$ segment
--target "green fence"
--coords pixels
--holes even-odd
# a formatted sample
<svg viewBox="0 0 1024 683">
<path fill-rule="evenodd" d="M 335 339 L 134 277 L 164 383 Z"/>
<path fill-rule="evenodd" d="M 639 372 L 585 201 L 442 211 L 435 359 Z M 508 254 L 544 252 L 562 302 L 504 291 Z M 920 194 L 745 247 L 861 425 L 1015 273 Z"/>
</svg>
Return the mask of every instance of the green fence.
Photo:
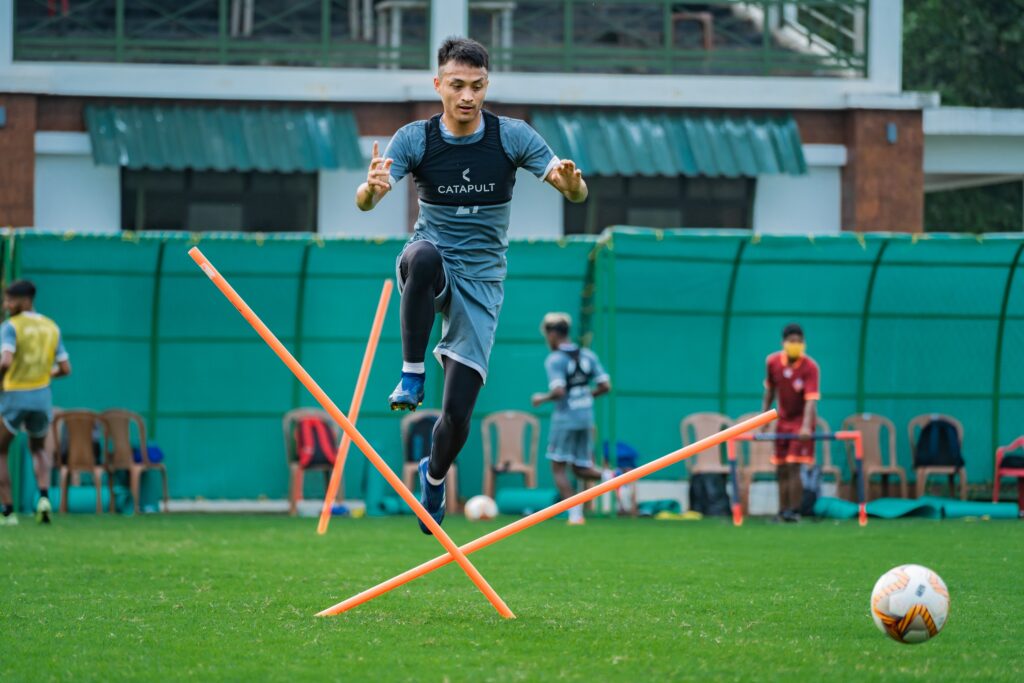
<svg viewBox="0 0 1024 683">
<path fill-rule="evenodd" d="M 315 405 L 313 400 L 188 257 L 187 250 L 196 243 L 343 410 L 347 409 L 383 281 L 392 275 L 401 240 L 312 239 L 309 235 L 270 238 L 204 235 L 198 242 L 187 234 L 63 235 L 19 231 L 5 240 L 5 278 L 30 277 L 38 286 L 37 308 L 60 324 L 73 366 L 73 376 L 53 383 L 56 406 L 101 409 L 121 406 L 144 414 L 154 440 L 166 451 L 172 498 L 286 498 L 287 478 L 281 423 L 283 413 L 294 407 Z M 459 462 L 462 496 L 479 492 L 482 481 L 482 448 L 478 421 L 489 412 L 506 409 L 530 410 L 529 394 L 547 387 L 542 364 L 547 351 L 537 326 L 548 309 L 576 310 L 593 238 L 567 240 L 513 243 L 509 255 L 511 273 L 489 380 L 481 395 L 472 436 Z M 396 382 L 401 360 L 397 294 L 392 300 L 359 421 L 360 428 L 395 470 L 401 467 L 399 419 L 387 409 L 386 398 Z M 366 460 L 355 452 L 346 464 L 345 489 L 349 497 L 362 497 L 366 481 L 377 483 L 378 475 L 366 476 Z M 441 403 L 437 364 L 428 362 L 428 406 Z M 322 497 L 324 484 L 310 475 L 306 494 Z"/>
<path fill-rule="evenodd" d="M 746 232 L 699 233 L 619 229 L 605 235 L 593 255 L 594 300 L 589 322 L 593 348 L 603 357 L 616 383 L 612 400 L 601 403 L 600 423 L 606 436 L 632 442 L 648 457 L 663 454 L 680 442 L 679 419 L 695 411 L 719 411 L 734 417 L 760 408 L 765 356 L 779 347 L 781 329 L 787 322 L 800 321 L 807 335 L 808 351 L 822 367 L 821 415 L 836 429 L 847 414 L 872 411 L 895 422 L 899 463 L 910 470 L 911 460 L 907 423 L 916 414 L 941 412 L 953 415 L 964 423 L 967 470 L 971 482 L 992 481 L 994 447 L 1024 433 L 1024 240 L 1019 236 L 972 237 L 849 234 L 818 238 L 752 236 Z M 666 477 L 682 476 L 682 465 L 665 472 Z"/>
<path fill-rule="evenodd" d="M 478 493 L 482 480 L 481 417 L 500 409 L 530 410 L 529 395 L 546 386 L 542 363 L 547 351 L 536 329 L 546 310 L 579 311 L 589 339 L 613 376 L 614 394 L 598 401 L 599 436 L 631 442 L 649 459 L 679 447 L 679 419 L 694 411 L 717 410 L 733 416 L 759 409 L 765 355 L 778 348 L 781 327 L 794 319 L 802 323 L 824 379 L 820 413 L 835 427 L 852 412 L 871 411 L 895 420 L 900 464 L 911 465 L 906 425 L 910 417 L 925 412 L 948 412 L 965 422 L 967 470 L 972 483 L 991 481 L 994 447 L 1024 432 L 1024 240 L 1019 237 L 913 237 L 907 236 L 761 237 L 745 232 L 700 233 L 617 229 L 595 239 L 512 242 L 505 301 L 488 383 L 481 396 L 471 437 L 459 461 L 461 496 Z M 5 279 L 31 277 L 38 285 L 38 309 L 60 323 L 74 368 L 73 376 L 55 383 L 55 403 L 61 407 L 129 408 L 144 414 L 153 436 L 167 454 L 173 498 L 284 498 L 288 487 L 280 417 L 292 407 L 314 405 L 307 394 L 185 254 L 198 240 L 187 234 L 59 235 L 27 231 L 11 233 L 3 240 Z M 202 235 L 200 247 L 342 408 L 347 407 L 382 282 L 392 276 L 401 241 Z M 401 362 L 397 296 L 391 304 L 359 424 L 395 470 L 401 465 L 398 419 L 384 404 Z M 355 453 L 346 464 L 346 495 L 359 498 L 380 480 Z M 428 362 L 428 407 L 440 404 L 438 366 Z M 307 476 L 307 495 L 322 495 L 322 483 Z M 550 473 L 541 462 L 540 485 L 550 485 Z M 679 465 L 662 476 L 683 476 Z"/>
</svg>

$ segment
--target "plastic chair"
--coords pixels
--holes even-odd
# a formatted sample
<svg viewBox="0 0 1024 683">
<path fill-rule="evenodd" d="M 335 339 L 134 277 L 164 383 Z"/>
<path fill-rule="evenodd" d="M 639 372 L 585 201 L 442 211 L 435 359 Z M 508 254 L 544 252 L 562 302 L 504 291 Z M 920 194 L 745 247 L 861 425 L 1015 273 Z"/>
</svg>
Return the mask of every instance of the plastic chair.
<svg viewBox="0 0 1024 683">
<path fill-rule="evenodd" d="M 821 451 L 820 468 L 823 480 L 826 475 L 833 476 L 837 485 L 837 489 L 842 485 L 842 474 L 840 468 L 833 463 L 831 453 L 832 442 L 828 440 L 823 440 L 818 442 Z M 828 423 L 823 417 L 816 417 L 816 432 L 829 434 L 833 433 Z"/>
<path fill-rule="evenodd" d="M 420 441 L 413 431 L 415 426 L 421 421 L 428 421 L 431 426 L 439 419 L 441 412 L 435 409 L 421 409 L 407 415 L 400 422 L 401 436 L 405 457 L 402 476 L 403 482 L 410 491 L 415 491 L 418 479 L 418 466 L 421 459 L 430 455 L 432 444 L 431 440 Z M 446 513 L 457 513 L 459 509 L 458 490 L 458 479 L 457 466 L 453 463 L 445 477 L 446 487 L 446 498 L 445 505 Z"/>
<path fill-rule="evenodd" d="M 105 437 L 110 433 L 105 420 L 97 412 L 89 410 L 66 410 L 55 413 L 52 430 L 59 445 L 61 429 L 63 426 L 67 439 L 67 453 L 60 466 L 59 484 L 61 493 L 60 513 L 68 513 L 69 478 L 86 471 L 92 475 L 96 493 L 96 514 L 102 514 L 102 486 L 104 467 L 100 464 L 93 437 L 96 424 L 100 424 Z"/>
<path fill-rule="evenodd" d="M 952 466 L 919 466 L 915 464 L 914 469 L 916 477 L 915 488 L 915 497 L 920 498 L 926 491 L 928 478 L 933 475 L 940 475 L 944 474 L 948 476 L 951 496 L 955 494 L 955 481 L 959 478 L 959 498 L 965 501 L 967 497 L 967 478 L 965 468 Z M 964 432 L 962 423 L 954 417 L 945 414 L 931 413 L 919 415 L 911 419 L 908 424 L 908 432 L 911 455 L 916 454 L 917 441 L 921 431 L 930 423 L 936 421 L 945 421 L 951 423 L 956 429 L 959 443 L 962 453 L 963 447 L 963 436 Z"/>
<path fill-rule="evenodd" d="M 484 470 L 483 481 L 483 494 L 494 499 L 497 474 L 516 473 L 523 475 L 526 488 L 536 488 L 537 468 L 537 458 L 540 434 L 539 420 L 532 415 L 521 411 L 503 411 L 488 415 L 482 422 Z M 493 456 L 492 431 L 496 431 L 497 447 L 497 457 Z M 527 427 L 531 430 L 529 442 L 529 453 L 524 448 Z"/>
<path fill-rule="evenodd" d="M 330 475 L 333 465 L 329 464 L 312 465 L 304 469 L 300 464 L 296 449 L 294 429 L 300 420 L 307 418 L 319 418 L 327 424 L 332 436 L 332 442 L 336 448 L 340 440 L 337 426 L 325 411 L 315 408 L 299 408 L 288 411 L 283 418 L 283 426 L 286 460 L 290 469 L 289 504 L 289 514 L 293 516 L 297 514 L 297 506 L 302 497 L 304 476 L 307 471 L 323 471 L 325 487 L 329 485 Z M 344 487 L 339 484 L 339 492 L 344 491 Z"/>
<path fill-rule="evenodd" d="M 142 473 L 149 470 L 154 470 L 160 473 L 162 479 L 164 510 L 168 508 L 169 501 L 168 488 L 168 476 L 165 464 L 152 462 L 149 457 L 145 425 L 142 417 L 137 412 L 121 409 L 112 409 L 101 412 L 101 417 L 106 423 L 108 429 L 104 462 L 104 467 L 108 473 L 108 483 L 110 496 L 109 505 L 111 514 L 116 512 L 114 490 L 114 473 L 118 471 L 129 471 L 130 487 L 135 513 L 140 513 L 140 486 Z M 135 463 L 130 436 L 132 422 L 138 430 L 141 462 Z"/>
<path fill-rule="evenodd" d="M 1018 502 L 1019 510 L 1024 514 L 1024 466 L 1004 466 L 1003 462 L 1006 455 L 1015 451 L 1024 450 L 1024 436 L 1020 436 L 1008 445 L 998 448 L 995 455 L 995 467 L 993 489 L 993 502 L 998 502 L 1000 493 L 1000 481 L 1002 477 L 1016 477 L 1018 486 Z"/>
<path fill-rule="evenodd" d="M 746 459 L 742 456 L 743 450 L 737 457 L 741 461 L 738 469 L 740 494 L 744 514 L 749 515 L 750 488 L 757 474 L 768 474 L 774 477 L 777 471 L 776 466 L 771 463 L 771 459 L 775 451 L 775 443 L 768 441 L 750 441 L 748 442 L 738 442 L 736 446 L 746 451 Z M 752 411 L 737 418 L 738 423 L 761 414 Z M 766 433 L 773 433 L 776 425 L 770 422 Z"/>
<path fill-rule="evenodd" d="M 863 456 L 862 469 L 865 482 L 865 491 L 866 499 L 870 499 L 868 483 L 873 475 L 880 475 L 882 482 L 883 496 L 888 496 L 889 476 L 896 476 L 900 484 L 900 497 L 907 498 L 907 482 L 905 469 L 896 464 L 896 432 L 894 423 L 884 416 L 868 413 L 848 415 L 842 422 L 842 431 L 860 431 L 862 435 Z M 888 459 L 883 462 L 882 449 L 882 428 L 888 430 Z M 856 472 L 850 448 L 846 450 L 851 472 Z"/>
<path fill-rule="evenodd" d="M 680 424 L 680 430 L 683 446 L 687 446 L 735 424 L 730 418 L 722 414 L 714 412 L 700 412 L 691 414 L 683 419 Z M 711 473 L 728 474 L 730 470 L 728 464 L 723 464 L 720 447 L 703 451 L 685 461 L 689 475 Z"/>
</svg>

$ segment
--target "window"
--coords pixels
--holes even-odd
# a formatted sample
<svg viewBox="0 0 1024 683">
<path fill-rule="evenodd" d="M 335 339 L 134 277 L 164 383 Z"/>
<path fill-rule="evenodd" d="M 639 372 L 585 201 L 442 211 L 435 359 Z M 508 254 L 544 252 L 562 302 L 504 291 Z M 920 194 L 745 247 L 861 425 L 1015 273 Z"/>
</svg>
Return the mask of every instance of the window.
<svg viewBox="0 0 1024 683">
<path fill-rule="evenodd" d="M 122 229 L 128 230 L 251 231 L 317 231 L 317 175 L 293 173 L 249 173 L 182 171 L 139 171 L 124 169 L 121 174 L 122 194 Z"/>
<path fill-rule="evenodd" d="M 754 179 L 664 177 L 611 176 L 588 178 L 589 199 L 581 204 L 564 203 L 564 234 L 595 234 L 612 225 L 629 225 L 659 228 L 751 228 L 755 185 Z"/>
</svg>

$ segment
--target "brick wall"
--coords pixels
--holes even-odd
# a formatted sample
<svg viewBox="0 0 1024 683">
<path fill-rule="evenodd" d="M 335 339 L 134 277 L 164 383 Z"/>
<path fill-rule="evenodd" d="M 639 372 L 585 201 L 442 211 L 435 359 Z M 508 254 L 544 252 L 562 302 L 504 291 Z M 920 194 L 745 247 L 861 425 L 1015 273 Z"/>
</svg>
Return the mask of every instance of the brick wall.
<svg viewBox="0 0 1024 683">
<path fill-rule="evenodd" d="M 842 178 L 842 230 L 920 232 L 923 228 L 923 213 L 924 183 L 923 160 L 924 140 L 921 111 L 893 111 L 851 110 L 846 113 L 846 140 L 848 159 Z M 890 123 L 895 125 L 896 141 L 889 142 L 886 129 Z"/>
<path fill-rule="evenodd" d="M 0 226 L 26 227 L 34 224 L 34 184 L 35 162 L 34 136 L 36 128 L 36 97 L 32 95 L 14 95 L 0 94 L 0 105 L 6 108 L 6 126 L 0 129 Z"/>
</svg>

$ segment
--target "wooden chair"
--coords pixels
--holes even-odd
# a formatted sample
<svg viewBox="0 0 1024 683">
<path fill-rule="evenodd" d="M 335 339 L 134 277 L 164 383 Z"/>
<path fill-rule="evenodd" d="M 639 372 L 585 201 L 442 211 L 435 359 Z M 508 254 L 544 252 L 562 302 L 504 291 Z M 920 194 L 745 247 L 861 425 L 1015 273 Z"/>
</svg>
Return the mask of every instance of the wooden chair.
<svg viewBox="0 0 1024 683">
<path fill-rule="evenodd" d="M 89 410 L 66 410 L 55 413 L 52 429 L 59 445 L 63 427 L 67 440 L 67 453 L 61 462 L 59 480 L 61 494 L 60 513 L 68 513 L 69 478 L 86 471 L 92 475 L 96 493 L 96 514 L 102 514 L 102 486 L 104 467 L 100 464 L 94 441 L 94 427 L 99 423 L 105 438 L 109 432 L 106 422 L 97 412 Z"/>
<path fill-rule="evenodd" d="M 749 514 L 750 488 L 757 474 L 776 476 L 776 466 L 771 463 L 771 459 L 774 454 L 775 448 L 774 442 L 766 441 L 751 441 L 749 442 L 738 442 L 734 445 L 740 450 L 737 454 L 740 495 L 745 515 Z M 761 414 L 756 412 L 751 412 L 737 418 L 738 423 Z M 770 433 L 774 431 L 775 426 L 772 422 L 765 432 Z M 742 457 L 745 450 L 746 458 Z"/>
<path fill-rule="evenodd" d="M 735 424 L 730 418 L 722 414 L 713 412 L 698 412 L 685 417 L 680 424 L 680 431 L 683 446 L 687 446 Z M 728 474 L 730 470 L 729 465 L 723 464 L 720 447 L 706 450 L 686 460 L 686 464 L 689 475 L 711 473 Z"/>
<path fill-rule="evenodd" d="M 959 496 L 962 501 L 967 499 L 967 479 L 965 467 L 943 466 L 917 466 L 915 462 L 914 469 L 916 477 L 915 486 L 915 497 L 920 498 L 926 492 L 928 477 L 935 475 L 947 474 L 950 488 L 950 494 L 954 496 L 956 489 L 956 479 L 959 478 Z M 916 452 L 917 442 L 921 432 L 925 426 L 934 421 L 946 421 L 956 427 L 961 453 L 963 449 L 963 426 L 961 422 L 952 416 L 936 413 L 918 415 L 908 422 L 908 433 L 912 458 Z"/>
<path fill-rule="evenodd" d="M 337 426 L 325 411 L 315 408 L 299 408 L 288 411 L 284 416 L 282 424 L 283 428 L 286 460 L 290 470 L 289 499 L 289 514 L 293 516 L 297 514 L 297 506 L 303 495 L 304 474 L 308 471 L 319 471 L 323 472 L 325 488 L 329 485 L 331 471 L 334 467 L 329 464 L 313 465 L 305 469 L 300 465 L 298 454 L 295 447 L 295 437 L 294 430 L 300 420 L 307 418 L 319 418 L 327 424 L 332 433 L 332 442 L 336 448 L 340 441 Z M 344 487 L 339 484 L 339 492 L 344 492 Z"/>
<path fill-rule="evenodd" d="M 400 425 L 403 450 L 405 457 L 402 473 L 403 482 L 412 492 L 416 489 L 418 478 L 418 465 L 421 458 L 430 455 L 432 444 L 429 439 L 424 443 L 417 441 L 413 429 L 418 422 L 428 420 L 431 427 L 439 419 L 441 412 L 435 409 L 420 409 L 403 417 Z M 457 513 L 459 509 L 457 465 L 452 464 L 445 478 L 446 486 L 446 498 L 445 505 L 446 513 Z"/>
<path fill-rule="evenodd" d="M 497 474 L 516 473 L 522 474 L 526 488 L 537 488 L 537 459 L 539 446 L 540 428 L 539 420 L 532 415 L 521 411 L 504 411 L 488 415 L 482 422 L 484 470 L 483 477 L 483 493 L 494 499 Z M 526 429 L 530 430 L 528 453 L 524 447 L 527 439 Z M 492 439 L 497 439 L 497 455 L 494 457 Z"/>
<path fill-rule="evenodd" d="M 108 482 L 110 498 L 109 507 L 111 514 L 116 511 L 114 492 L 114 473 L 118 471 L 129 471 L 130 488 L 134 503 L 134 512 L 139 514 L 141 499 L 140 493 L 142 473 L 153 469 L 161 474 L 162 481 L 164 510 L 168 509 L 169 502 L 167 469 L 163 462 L 155 463 L 150 460 L 148 449 L 146 428 L 142 416 L 135 412 L 122 409 L 112 409 L 101 412 L 101 416 L 108 428 L 104 461 L 104 467 L 108 474 Z M 142 462 L 135 463 L 130 435 L 133 422 L 138 430 L 139 447 Z"/>
<path fill-rule="evenodd" d="M 823 440 L 818 442 L 821 451 L 820 466 L 822 478 L 829 475 L 834 477 L 837 487 L 837 495 L 841 495 L 838 490 L 842 484 L 842 476 L 840 468 L 834 464 L 832 460 L 831 449 L 832 442 L 827 440 Z M 816 419 L 816 432 L 830 434 L 832 431 L 827 421 L 819 416 Z"/>
<path fill-rule="evenodd" d="M 1024 457 L 1016 455 L 1015 460 L 1006 465 L 1004 460 L 1007 455 L 1024 449 L 1024 436 L 1020 436 L 1008 445 L 998 448 L 995 455 L 995 464 L 993 490 L 993 502 L 998 502 L 1000 493 L 1000 481 L 1002 477 L 1016 477 L 1018 486 L 1018 499 L 1019 513 L 1024 516 L 1024 462 Z"/>
<path fill-rule="evenodd" d="M 860 431 L 862 435 L 863 458 L 862 469 L 865 482 L 865 494 L 866 500 L 870 499 L 869 485 L 872 475 L 880 475 L 882 482 L 883 496 L 888 496 L 889 476 L 896 476 L 900 483 L 900 494 L 902 498 L 907 498 L 907 483 L 905 470 L 897 464 L 895 424 L 886 417 L 869 413 L 848 415 L 843 421 L 842 430 Z M 888 458 L 883 462 L 882 449 L 882 428 L 888 431 Z M 855 472 L 852 449 L 846 449 L 851 472 Z"/>
</svg>

